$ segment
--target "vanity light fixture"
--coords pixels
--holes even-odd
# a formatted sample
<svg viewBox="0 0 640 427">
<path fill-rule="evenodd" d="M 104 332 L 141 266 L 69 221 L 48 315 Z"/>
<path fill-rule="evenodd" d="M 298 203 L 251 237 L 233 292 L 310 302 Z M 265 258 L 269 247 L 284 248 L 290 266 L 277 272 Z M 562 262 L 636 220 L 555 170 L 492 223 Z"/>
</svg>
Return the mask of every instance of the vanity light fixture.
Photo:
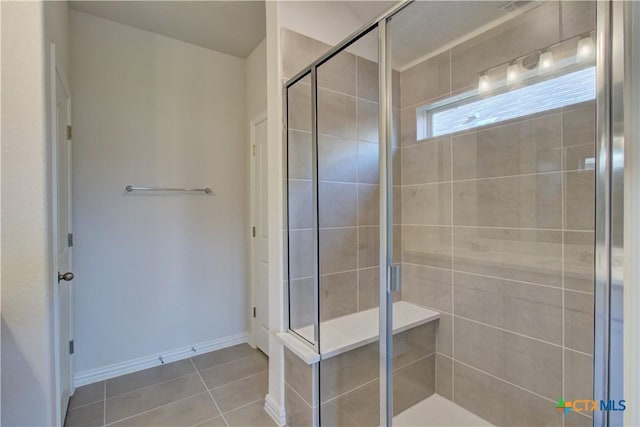
<svg viewBox="0 0 640 427">
<path fill-rule="evenodd" d="M 483 74 L 479 76 L 478 91 L 482 93 L 487 92 L 490 88 L 490 82 L 489 77 L 487 74 Z"/>
<path fill-rule="evenodd" d="M 593 39 L 590 35 L 586 35 L 580 39 L 578 43 L 576 57 L 578 61 L 584 60 L 592 57 L 595 51 L 595 47 Z"/>
<path fill-rule="evenodd" d="M 511 62 L 507 69 L 507 81 L 508 83 L 512 83 L 518 80 L 520 76 L 520 67 L 517 61 L 512 61 L 514 62 Z"/>
<path fill-rule="evenodd" d="M 540 54 L 539 63 L 539 69 L 542 70 L 548 70 L 553 67 L 554 61 L 553 56 L 551 52 L 552 51 L 546 50 L 548 51 L 545 51 Z"/>
</svg>

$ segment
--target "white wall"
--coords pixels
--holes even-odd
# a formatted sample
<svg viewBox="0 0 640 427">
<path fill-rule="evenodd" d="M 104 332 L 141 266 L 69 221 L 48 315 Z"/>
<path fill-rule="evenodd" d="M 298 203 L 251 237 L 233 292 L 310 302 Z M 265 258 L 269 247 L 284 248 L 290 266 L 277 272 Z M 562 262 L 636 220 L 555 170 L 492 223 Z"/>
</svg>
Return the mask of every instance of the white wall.
<svg viewBox="0 0 640 427">
<path fill-rule="evenodd" d="M 369 16 L 360 16 L 354 12 L 350 5 L 359 1 L 322 1 L 306 0 L 300 1 L 295 0 L 279 2 L 280 26 L 304 35 L 332 46 L 336 45 L 388 8 L 388 2 L 368 2 Z M 366 37 L 348 48 L 349 52 L 376 62 L 378 57 L 377 38 L 373 37 Z"/>
<path fill-rule="evenodd" d="M 262 41 L 246 59 L 246 98 L 247 120 L 250 120 L 267 110 L 267 84 L 266 65 L 267 61 L 266 54 L 266 39 Z"/>
<path fill-rule="evenodd" d="M 74 11 L 71 12 L 71 51 L 73 127 L 73 189 L 74 229 L 76 374 L 182 347 L 245 333 L 249 321 L 246 246 L 248 232 L 246 194 L 248 172 L 246 168 L 245 60 Z M 211 186 L 216 196 L 175 194 L 165 195 L 124 194 L 126 184 L 176 187 Z"/>
<path fill-rule="evenodd" d="M 2 146 L 2 274 L 1 308 L 2 316 L 2 425 L 54 425 L 56 418 L 54 360 L 53 355 L 52 290 L 55 285 L 55 273 L 52 266 L 51 227 L 51 194 L 49 161 L 50 153 L 48 136 L 50 132 L 49 110 L 50 90 L 49 44 L 55 42 L 63 75 L 66 79 L 67 37 L 67 2 L 42 3 L 38 2 L 2 2 L 2 122 L 1 126 Z"/>
<path fill-rule="evenodd" d="M 342 1 L 282 1 L 279 6 L 280 26 L 287 28 L 333 46 L 337 44 L 365 24 L 348 6 L 348 2 Z"/>
</svg>

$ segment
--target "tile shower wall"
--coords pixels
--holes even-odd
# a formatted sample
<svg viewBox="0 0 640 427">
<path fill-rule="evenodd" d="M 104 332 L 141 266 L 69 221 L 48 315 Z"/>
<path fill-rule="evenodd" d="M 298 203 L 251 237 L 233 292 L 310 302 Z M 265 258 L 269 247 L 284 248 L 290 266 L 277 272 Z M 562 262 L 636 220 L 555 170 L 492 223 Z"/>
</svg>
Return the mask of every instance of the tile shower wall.
<svg viewBox="0 0 640 427">
<path fill-rule="evenodd" d="M 378 64 L 348 52 L 342 52 L 317 69 L 319 211 L 320 313 L 322 321 L 378 306 L 379 214 L 378 136 Z M 290 256 L 289 263 L 291 284 L 290 303 L 292 310 L 291 327 L 296 328 L 313 323 L 312 242 L 312 210 L 310 92 L 309 78 L 307 78 L 289 91 L 289 192 Z M 283 71 L 286 80 L 330 48 L 330 46 L 284 28 L 282 35 Z M 400 151 L 395 148 L 398 184 L 400 179 Z M 399 97 L 395 97 L 395 120 L 399 122 Z M 399 73 L 395 72 L 395 86 L 399 88 Z M 398 146 L 399 132 L 394 139 Z"/>
<path fill-rule="evenodd" d="M 594 28 L 595 4 L 584 2 L 550 2 L 401 72 L 402 242 L 402 299 L 441 311 L 437 334 L 436 392 L 497 425 L 522 425 L 563 424 L 553 405 L 561 395 L 567 400 L 590 398 L 592 392 L 594 172 L 584 162 L 595 155 L 594 104 L 587 103 L 442 137 L 416 141 L 416 107 L 475 88 L 479 71 Z M 577 413 L 565 419 L 565 425 L 590 424 L 590 419 Z"/>
</svg>

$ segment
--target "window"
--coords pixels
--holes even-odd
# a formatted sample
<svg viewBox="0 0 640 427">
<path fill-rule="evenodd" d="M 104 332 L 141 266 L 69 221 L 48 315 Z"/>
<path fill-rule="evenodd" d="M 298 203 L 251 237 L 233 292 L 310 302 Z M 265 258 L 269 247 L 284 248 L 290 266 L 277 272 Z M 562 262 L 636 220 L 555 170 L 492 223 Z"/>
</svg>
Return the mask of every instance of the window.
<svg viewBox="0 0 640 427">
<path fill-rule="evenodd" d="M 418 120 L 418 138 L 420 139 L 448 134 L 554 109 L 595 99 L 596 91 L 595 77 L 596 79 L 595 66 L 552 77 L 521 88 L 484 97 L 479 99 L 477 95 L 447 102 L 418 108 L 417 112 Z"/>
</svg>

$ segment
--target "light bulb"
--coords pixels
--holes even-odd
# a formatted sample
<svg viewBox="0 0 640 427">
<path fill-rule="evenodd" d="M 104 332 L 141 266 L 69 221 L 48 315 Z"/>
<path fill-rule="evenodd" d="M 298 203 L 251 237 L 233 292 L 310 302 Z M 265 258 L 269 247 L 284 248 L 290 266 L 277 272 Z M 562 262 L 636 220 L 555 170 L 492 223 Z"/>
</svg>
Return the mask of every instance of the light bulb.
<svg viewBox="0 0 640 427">
<path fill-rule="evenodd" d="M 593 54 L 595 50 L 594 42 L 591 36 L 587 36 L 580 39 L 578 43 L 576 56 L 578 60 L 582 60 L 590 58 Z"/>
<path fill-rule="evenodd" d="M 488 91 L 490 87 L 490 83 L 489 76 L 485 74 L 482 74 L 479 79 L 478 88 L 479 92 L 484 92 Z"/>
<path fill-rule="evenodd" d="M 520 70 L 519 66 L 517 62 L 513 62 L 508 66 L 507 71 L 507 82 L 511 83 L 514 82 L 519 79 L 520 74 Z"/>
<path fill-rule="evenodd" d="M 550 51 L 546 51 L 546 52 L 541 53 L 539 60 L 539 68 L 543 70 L 547 70 L 551 68 L 553 66 L 554 62 L 552 53 Z"/>
</svg>

